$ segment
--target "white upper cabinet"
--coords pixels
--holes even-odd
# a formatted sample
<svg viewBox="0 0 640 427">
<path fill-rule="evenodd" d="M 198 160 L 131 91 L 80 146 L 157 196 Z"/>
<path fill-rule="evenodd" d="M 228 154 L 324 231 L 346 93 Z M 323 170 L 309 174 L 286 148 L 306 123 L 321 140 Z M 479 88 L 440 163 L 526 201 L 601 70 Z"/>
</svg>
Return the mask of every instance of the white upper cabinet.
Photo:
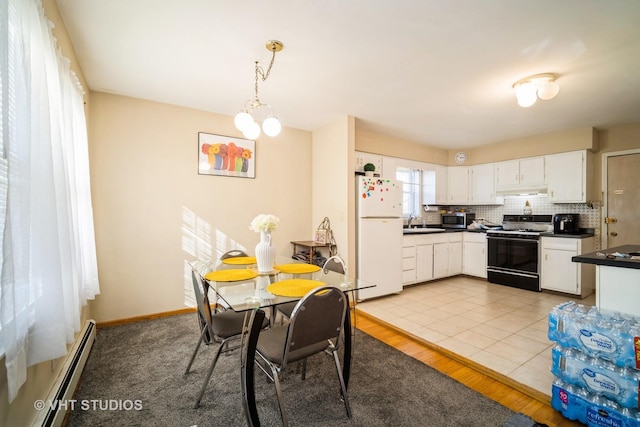
<svg viewBox="0 0 640 427">
<path fill-rule="evenodd" d="M 551 155 L 546 156 L 548 187 L 548 194 L 550 202 L 555 203 L 583 203 L 587 201 L 587 180 L 590 173 L 591 161 L 591 153 L 584 150 L 580 151 L 570 152 Z"/>
<path fill-rule="evenodd" d="M 516 160 L 500 162 L 496 163 L 496 176 L 497 174 L 496 186 L 498 191 L 511 190 L 529 190 L 542 189 L 546 187 L 545 161 L 545 157 L 533 157 Z"/>
<path fill-rule="evenodd" d="M 400 159 L 392 157 L 384 156 L 382 158 L 382 170 L 384 171 L 384 175 L 381 175 L 385 178 L 396 179 L 396 170 L 399 165 Z"/>
<path fill-rule="evenodd" d="M 487 164 L 483 164 L 471 166 L 469 175 L 470 183 L 470 194 L 469 203 L 476 205 L 490 205 L 504 203 L 504 198 L 496 198 L 496 188 L 495 167 L 495 163 L 489 163 Z"/>
<path fill-rule="evenodd" d="M 526 158 L 520 160 L 520 185 L 526 185 L 542 186 L 546 183 L 545 166 L 545 159 L 541 156 L 536 158 Z"/>
<path fill-rule="evenodd" d="M 458 166 L 454 167 L 449 167 L 447 171 L 448 191 L 448 204 L 468 204 L 470 195 L 469 188 L 469 167 L 463 166 Z"/>
<path fill-rule="evenodd" d="M 355 171 L 364 173 L 364 165 L 368 163 L 372 163 L 375 167 L 374 174 L 382 176 L 383 172 L 383 156 L 364 152 L 355 151 Z M 391 169 L 395 172 L 395 168 Z"/>
<path fill-rule="evenodd" d="M 452 204 L 492 205 L 503 203 L 503 197 L 496 197 L 495 184 L 495 168 L 493 163 L 470 166 L 456 166 L 448 167 L 447 181 L 448 191 L 448 199 L 444 202 L 437 203 Z"/>
<path fill-rule="evenodd" d="M 437 165 L 435 166 L 436 178 L 436 204 L 448 204 L 448 175 L 447 166 Z"/>
</svg>

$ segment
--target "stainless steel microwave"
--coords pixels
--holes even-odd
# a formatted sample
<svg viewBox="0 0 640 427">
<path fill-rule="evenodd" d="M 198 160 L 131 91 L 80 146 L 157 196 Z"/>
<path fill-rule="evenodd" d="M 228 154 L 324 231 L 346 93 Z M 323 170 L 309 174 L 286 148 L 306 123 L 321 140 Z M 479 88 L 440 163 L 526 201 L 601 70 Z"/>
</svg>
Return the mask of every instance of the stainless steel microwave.
<svg viewBox="0 0 640 427">
<path fill-rule="evenodd" d="M 475 219 L 475 213 L 461 212 L 454 213 L 450 213 L 442 214 L 441 220 L 442 222 L 441 228 L 455 228 L 466 229 Z"/>
</svg>

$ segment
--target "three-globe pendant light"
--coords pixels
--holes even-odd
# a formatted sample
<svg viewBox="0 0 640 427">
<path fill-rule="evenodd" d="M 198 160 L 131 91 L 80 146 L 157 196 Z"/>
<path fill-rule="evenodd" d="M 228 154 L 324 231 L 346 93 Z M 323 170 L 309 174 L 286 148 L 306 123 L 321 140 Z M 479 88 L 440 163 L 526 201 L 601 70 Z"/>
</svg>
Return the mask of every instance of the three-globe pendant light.
<svg viewBox="0 0 640 427">
<path fill-rule="evenodd" d="M 275 59 L 275 54 L 283 49 L 283 45 L 280 41 L 274 40 L 269 40 L 266 44 L 266 49 L 272 52 L 272 58 L 266 73 L 256 60 L 255 65 L 255 96 L 253 100 L 247 100 L 243 109 L 235 116 L 234 123 L 237 129 L 240 130 L 247 139 L 255 139 L 259 137 L 261 132 L 260 126 L 254 119 L 252 113 L 263 107 L 269 110 L 268 117 L 262 122 L 262 130 L 267 136 L 274 137 L 278 135 L 281 131 L 281 124 L 278 118 L 274 114 L 271 106 L 260 101 L 258 95 L 258 89 L 259 75 L 264 82 L 268 78 Z"/>
</svg>

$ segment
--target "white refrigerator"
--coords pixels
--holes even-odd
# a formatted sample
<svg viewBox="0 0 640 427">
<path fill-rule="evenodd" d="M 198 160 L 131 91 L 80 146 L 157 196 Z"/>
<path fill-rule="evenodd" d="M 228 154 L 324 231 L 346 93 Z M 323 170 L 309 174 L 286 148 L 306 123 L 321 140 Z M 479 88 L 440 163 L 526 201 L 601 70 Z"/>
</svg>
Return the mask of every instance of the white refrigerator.
<svg viewBox="0 0 640 427">
<path fill-rule="evenodd" d="M 395 180 L 376 177 L 368 177 L 358 176 L 356 192 L 357 201 L 356 205 L 357 219 L 357 277 L 376 286 L 358 291 L 358 299 L 362 300 L 402 292 L 402 241 L 403 237 L 402 200 L 402 183 Z"/>
</svg>

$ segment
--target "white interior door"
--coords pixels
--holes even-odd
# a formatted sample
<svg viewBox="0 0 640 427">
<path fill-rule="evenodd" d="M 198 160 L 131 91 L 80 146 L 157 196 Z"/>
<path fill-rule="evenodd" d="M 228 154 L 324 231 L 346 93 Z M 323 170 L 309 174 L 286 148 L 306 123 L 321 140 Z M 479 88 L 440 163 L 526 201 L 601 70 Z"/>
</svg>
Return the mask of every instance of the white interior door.
<svg viewBox="0 0 640 427">
<path fill-rule="evenodd" d="M 608 248 L 629 244 L 640 244 L 640 221 L 638 221 L 638 208 L 640 204 L 640 151 L 635 150 L 630 152 L 612 153 L 607 155 L 606 168 L 606 180 L 605 184 L 606 202 L 604 215 L 605 219 L 603 229 L 603 245 Z"/>
</svg>

